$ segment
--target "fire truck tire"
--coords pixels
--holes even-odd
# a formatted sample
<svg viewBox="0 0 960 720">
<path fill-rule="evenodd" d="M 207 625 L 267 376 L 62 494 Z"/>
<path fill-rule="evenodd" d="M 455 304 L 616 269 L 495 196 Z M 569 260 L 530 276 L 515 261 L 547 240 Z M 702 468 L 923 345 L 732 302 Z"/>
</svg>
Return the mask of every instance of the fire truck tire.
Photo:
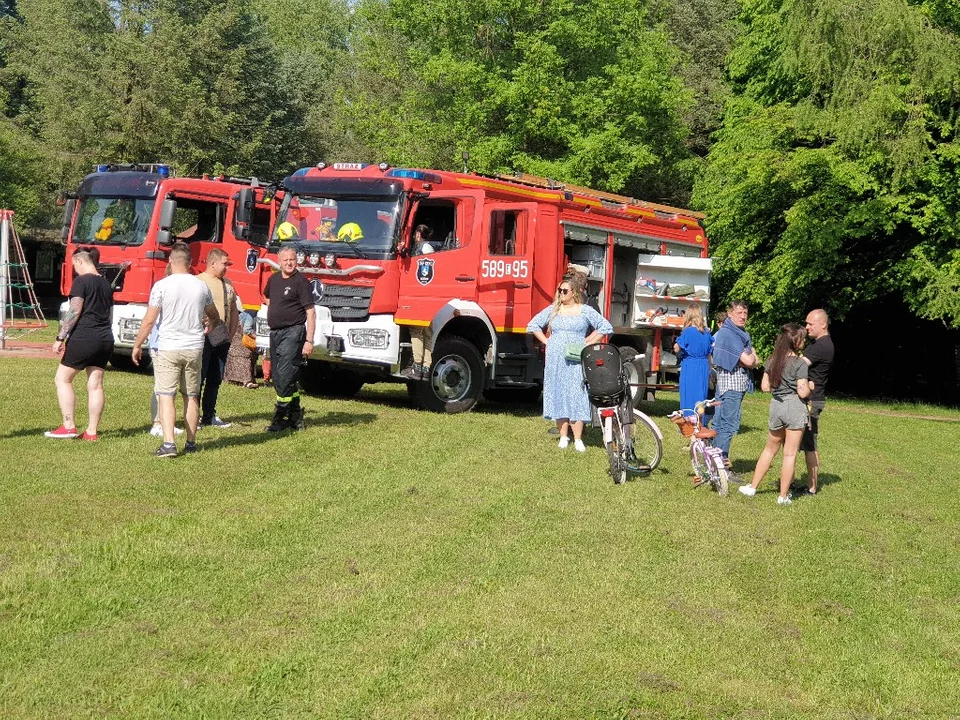
<svg viewBox="0 0 960 720">
<path fill-rule="evenodd" d="M 637 357 L 638 351 L 632 347 L 622 347 L 619 349 L 623 361 L 623 365 L 627 376 L 627 382 L 630 383 L 630 390 L 634 407 L 644 398 L 644 388 L 638 386 L 637 383 L 645 383 L 649 367 L 649 363 L 646 357 Z"/>
<path fill-rule="evenodd" d="M 432 364 L 429 378 L 413 384 L 413 396 L 418 406 L 426 410 L 452 414 L 470 411 L 475 406 L 482 392 L 484 367 L 481 354 L 473 344 L 459 336 L 451 335 L 440 339 L 432 354 Z"/>
</svg>

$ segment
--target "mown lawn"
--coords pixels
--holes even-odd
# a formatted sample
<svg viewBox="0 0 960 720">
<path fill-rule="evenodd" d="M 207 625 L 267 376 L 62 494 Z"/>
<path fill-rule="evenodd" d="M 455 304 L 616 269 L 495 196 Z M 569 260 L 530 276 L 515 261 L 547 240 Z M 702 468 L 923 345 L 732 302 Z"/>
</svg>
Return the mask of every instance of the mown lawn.
<svg viewBox="0 0 960 720">
<path fill-rule="evenodd" d="M 309 398 L 306 431 L 277 438 L 264 435 L 273 393 L 224 387 L 219 410 L 235 427 L 202 433 L 200 454 L 163 461 L 151 457 L 158 442 L 147 435 L 150 376 L 109 372 L 108 405 L 98 444 L 46 440 L 41 433 L 59 424 L 52 381 L 56 361 L 0 359 L 2 478 L 0 482 L 0 717 L 418 718 L 431 717 L 624 718 L 810 717 L 843 718 L 957 717 L 960 712 L 960 509 L 956 446 L 960 423 L 875 414 L 883 405 L 832 401 L 822 419 L 822 493 L 778 508 L 772 474 L 755 499 L 691 489 L 679 436 L 662 417 L 676 406 L 676 396 L 664 395 L 646 410 L 660 417 L 667 451 L 660 473 L 617 487 L 605 476 L 606 460 L 595 435 L 585 456 L 557 450 L 536 407 L 484 406 L 471 414 L 447 417 L 412 411 L 400 386 L 367 388 L 351 402 Z M 757 394 L 746 401 L 744 431 L 733 443 L 737 470 L 748 472 L 763 445 L 768 397 Z M 960 413 L 936 408 L 908 408 L 913 413 L 960 420 Z"/>
</svg>

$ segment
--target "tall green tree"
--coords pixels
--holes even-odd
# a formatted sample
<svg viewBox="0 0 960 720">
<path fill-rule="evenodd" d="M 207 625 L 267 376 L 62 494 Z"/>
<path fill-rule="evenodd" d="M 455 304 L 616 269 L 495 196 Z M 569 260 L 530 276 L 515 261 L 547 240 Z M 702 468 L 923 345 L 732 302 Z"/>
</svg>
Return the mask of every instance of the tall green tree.
<svg viewBox="0 0 960 720">
<path fill-rule="evenodd" d="M 932 24 L 925 8 L 897 0 L 870 0 L 854 4 L 840 0 L 750 0 L 744 4 L 745 33 L 729 59 L 728 70 L 734 92 L 708 157 L 707 168 L 695 187 L 695 202 L 707 212 L 715 259 L 715 278 L 721 297 L 746 296 L 760 311 L 757 320 L 761 337 L 770 339 L 781 322 L 798 319 L 811 304 L 823 304 L 838 318 L 854 307 L 891 292 L 907 295 L 919 308 L 925 305 L 922 281 L 918 286 L 917 258 L 938 257 L 955 244 L 957 231 L 955 83 L 960 74 L 960 54 L 954 34 Z"/>
<path fill-rule="evenodd" d="M 344 101 L 356 109 L 356 132 L 383 156 L 395 162 L 457 168 L 462 151 L 470 152 L 472 168 L 487 171 L 520 170 L 650 199 L 684 201 L 696 164 L 685 144 L 687 130 L 680 113 L 692 96 L 675 72 L 681 59 L 664 30 L 654 27 L 643 3 L 625 0 L 544 0 L 535 4 L 520 0 L 493 0 L 484 4 L 465 0 L 367 0 L 358 6 L 358 31 L 354 38 L 360 67 Z"/>
<path fill-rule="evenodd" d="M 97 161 L 170 161 L 183 173 L 227 171 L 238 174 L 272 174 L 276 166 L 292 155 L 302 117 L 285 100 L 286 94 L 276 78 L 274 45 L 262 20 L 241 0 L 211 0 L 195 3 L 142 0 L 19 0 L 19 21 L 9 34 L 7 84 L 17 81 L 23 86 L 22 99 L 15 119 L 34 134 L 46 154 L 47 185 L 70 187 Z"/>
</svg>

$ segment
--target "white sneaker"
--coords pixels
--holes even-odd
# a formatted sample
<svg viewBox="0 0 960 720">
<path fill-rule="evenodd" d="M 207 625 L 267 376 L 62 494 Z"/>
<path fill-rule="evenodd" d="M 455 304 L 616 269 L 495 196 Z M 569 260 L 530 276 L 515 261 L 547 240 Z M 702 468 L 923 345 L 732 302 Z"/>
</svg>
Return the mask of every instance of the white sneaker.
<svg viewBox="0 0 960 720">
<path fill-rule="evenodd" d="M 574 447 L 576 451 L 582 453 L 587 451 L 584 444 L 581 439 L 576 439 L 574 443 Z"/>
<path fill-rule="evenodd" d="M 778 496 L 777 501 L 777 505 L 792 505 L 792 499 L 789 494 L 785 496 Z"/>
<path fill-rule="evenodd" d="M 161 425 L 155 423 L 149 432 L 150 435 L 156 437 L 162 437 L 163 434 Z M 184 430 L 180 428 L 174 427 L 174 435 L 179 435 L 183 434 Z"/>
<path fill-rule="evenodd" d="M 558 445 L 558 449 L 566 449 L 570 441 L 568 436 L 564 436 L 559 439 Z"/>
<path fill-rule="evenodd" d="M 739 492 L 744 495 L 749 497 L 753 497 L 756 493 L 756 489 L 749 485 L 744 485 L 739 488 Z"/>
</svg>

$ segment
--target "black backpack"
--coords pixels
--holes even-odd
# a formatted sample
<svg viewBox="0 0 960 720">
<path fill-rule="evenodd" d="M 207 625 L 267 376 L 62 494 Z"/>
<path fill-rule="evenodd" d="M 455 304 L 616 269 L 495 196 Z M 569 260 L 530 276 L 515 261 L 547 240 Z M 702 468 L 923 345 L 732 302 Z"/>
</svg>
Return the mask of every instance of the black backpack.
<svg viewBox="0 0 960 720">
<path fill-rule="evenodd" d="M 596 343 L 585 347 L 581 355 L 583 373 L 589 399 L 595 406 L 618 406 L 625 398 L 627 386 L 620 353 L 616 346 L 606 343 Z"/>
</svg>

